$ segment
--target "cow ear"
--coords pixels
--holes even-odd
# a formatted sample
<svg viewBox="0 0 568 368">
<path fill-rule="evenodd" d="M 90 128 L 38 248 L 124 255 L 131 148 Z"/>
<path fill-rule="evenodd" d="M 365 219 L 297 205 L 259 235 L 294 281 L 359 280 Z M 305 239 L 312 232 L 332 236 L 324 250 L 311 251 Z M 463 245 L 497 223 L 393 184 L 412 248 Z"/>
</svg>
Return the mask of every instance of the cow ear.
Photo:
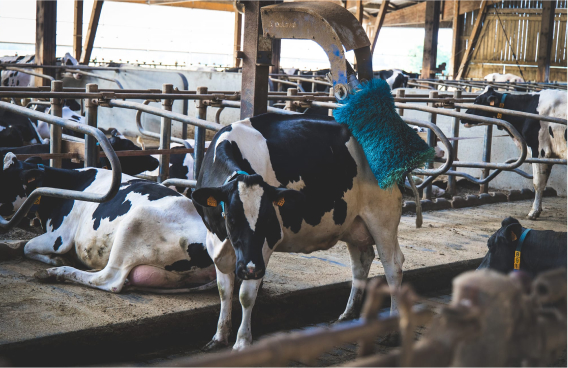
<svg viewBox="0 0 568 368">
<path fill-rule="evenodd" d="M 508 241 L 512 242 L 516 241 L 520 238 L 522 231 L 522 226 L 518 223 L 514 223 L 505 227 L 504 234 L 504 235 Z"/>
<path fill-rule="evenodd" d="M 281 207 L 290 207 L 292 206 L 297 207 L 303 205 L 305 200 L 305 195 L 299 191 L 290 189 L 274 188 L 275 189 L 271 195 L 274 205 Z"/>
<path fill-rule="evenodd" d="M 23 184 L 28 185 L 35 185 L 37 186 L 39 182 L 40 182 L 44 175 L 44 171 L 39 169 L 32 169 L 28 170 L 23 170 L 20 175 L 21 178 L 23 182 Z"/>
<path fill-rule="evenodd" d="M 217 207 L 222 201 L 226 201 L 226 196 L 222 188 L 202 188 L 194 190 L 192 194 L 192 198 L 193 202 L 203 207 Z"/>
</svg>

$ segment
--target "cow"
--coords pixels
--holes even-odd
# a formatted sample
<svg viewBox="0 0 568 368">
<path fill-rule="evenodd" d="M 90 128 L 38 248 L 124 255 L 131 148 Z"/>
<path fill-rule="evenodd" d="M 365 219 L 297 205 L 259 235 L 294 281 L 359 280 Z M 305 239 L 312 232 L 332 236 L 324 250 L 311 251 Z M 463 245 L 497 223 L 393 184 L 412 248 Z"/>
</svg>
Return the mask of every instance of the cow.
<svg viewBox="0 0 568 368">
<path fill-rule="evenodd" d="M 191 200 L 168 188 L 156 183 L 123 175 L 119 191 L 109 202 L 97 203 L 41 196 L 37 210 L 44 233 L 26 243 L 24 253 L 26 257 L 55 266 L 35 275 L 41 280 L 66 280 L 107 291 L 119 293 L 128 279 L 128 285 L 140 288 L 163 289 L 177 289 L 205 283 L 214 285 L 215 271 L 205 246 L 207 232 Z M 11 151 L 4 157 L 0 180 L 0 216 L 12 216 L 32 191 L 43 186 L 55 188 L 104 194 L 111 185 L 112 171 L 92 168 L 76 170 L 57 169 L 43 166 L 39 158 L 30 158 L 21 163 Z M 80 266 L 99 271 L 89 272 L 72 267 L 73 261 L 78 262 Z M 70 259 L 63 256 L 68 253 L 72 255 Z"/>
<path fill-rule="evenodd" d="M 402 210 L 402 196 L 398 186 L 383 191 L 372 172 L 361 147 L 345 125 L 340 125 L 331 117 L 300 115 L 264 114 L 227 125 L 217 133 L 206 153 L 192 198 L 208 230 L 207 249 L 216 266 L 221 309 L 217 332 L 205 349 L 227 345 L 231 326 L 231 309 L 235 275 L 242 280 L 239 296 L 244 313 L 234 349 L 240 350 L 251 344 L 251 315 L 255 300 L 271 254 L 275 251 L 305 253 L 332 248 L 339 240 L 346 241 L 350 253 L 353 277 L 351 293 L 345 311 L 338 319 L 345 320 L 356 317 L 361 302 L 370 266 L 375 256 L 372 245 L 376 244 L 388 283 L 393 287 L 400 286 L 404 258 L 398 243 L 397 232 Z M 393 297 L 390 310 L 396 310 L 397 302 Z"/>
<path fill-rule="evenodd" d="M 506 109 L 566 119 L 567 115 L 567 91 L 551 90 L 545 90 L 538 93 L 524 94 L 505 94 L 497 92 L 492 87 L 488 87 L 477 97 L 474 103 L 480 105 L 498 107 L 502 102 Z M 512 124 L 525 140 L 533 158 L 567 158 L 567 134 L 565 125 L 536 120 L 534 119 L 503 114 L 502 119 Z M 533 170 L 533 184 L 535 191 L 535 199 L 528 218 L 535 221 L 541 214 L 543 193 L 553 165 L 543 164 L 532 164 Z M 465 113 L 487 117 L 495 117 L 496 113 L 474 109 L 468 109 Z M 462 118 L 462 123 L 468 128 L 478 123 Z"/>
<path fill-rule="evenodd" d="M 0 110 L 0 147 L 19 147 L 33 144 L 37 144 L 43 142 L 35 127 L 30 119 L 26 117 L 7 110 Z"/>
<path fill-rule="evenodd" d="M 492 73 L 485 76 L 483 80 L 490 82 L 512 82 L 521 83 L 525 82 L 523 78 L 510 73 L 504 74 L 496 73 Z"/>
<path fill-rule="evenodd" d="M 518 249 L 520 253 L 520 259 L 516 262 L 520 265 L 516 268 L 526 272 L 534 277 L 541 272 L 557 268 L 567 268 L 567 233 L 548 230 L 543 231 L 539 230 L 531 230 L 522 238 L 523 233 L 528 229 L 523 227 L 517 219 L 509 217 L 502 221 L 501 228 L 490 237 L 487 243 L 489 249 L 481 264 L 478 269 L 490 268 L 503 273 L 509 273 L 515 269 L 515 253 Z M 519 249 L 519 242 L 521 245 Z"/>
<path fill-rule="evenodd" d="M 0 85 L 4 87 L 22 87 L 35 86 L 35 77 L 29 74 L 20 71 L 8 70 L 3 70 L 0 74 Z M 0 58 L 0 63 L 5 64 L 15 64 L 14 67 L 18 67 L 18 64 L 35 64 L 35 55 L 27 55 L 25 56 L 12 56 Z M 63 58 L 58 60 L 57 64 L 71 66 L 79 64 L 77 60 L 68 53 L 66 53 Z M 73 75 L 75 79 L 81 79 L 81 74 L 74 73 Z M 33 71 L 33 68 L 28 70 Z"/>
<path fill-rule="evenodd" d="M 124 174 L 131 175 L 136 175 L 148 170 L 155 170 L 159 165 L 159 160 L 149 155 L 147 156 L 118 157 Z M 49 144 L 29 145 L 31 146 L 18 147 L 0 148 L 0 157 L 4 157 L 9 152 L 16 154 L 46 154 L 50 152 Z M 109 141 L 116 152 L 130 150 L 142 150 L 131 141 L 127 139 L 115 130 L 112 130 Z M 62 167 L 66 169 L 73 169 L 82 167 L 82 164 L 76 164 L 65 158 L 62 162 Z M 110 163 L 106 157 L 100 157 L 98 166 L 104 168 L 110 168 Z M 44 160 L 43 165 L 49 165 L 49 160 Z"/>
<path fill-rule="evenodd" d="M 406 88 L 409 78 L 408 73 L 401 70 L 396 69 L 384 70 L 374 72 L 374 76 L 384 80 L 388 83 L 392 90 L 399 88 Z"/>
</svg>

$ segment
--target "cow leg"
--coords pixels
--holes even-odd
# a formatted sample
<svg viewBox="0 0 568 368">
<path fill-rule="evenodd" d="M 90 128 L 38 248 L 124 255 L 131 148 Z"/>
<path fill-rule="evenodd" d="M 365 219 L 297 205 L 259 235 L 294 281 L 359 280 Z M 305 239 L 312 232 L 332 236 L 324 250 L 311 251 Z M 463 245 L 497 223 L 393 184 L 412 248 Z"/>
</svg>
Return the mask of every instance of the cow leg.
<svg viewBox="0 0 568 368">
<path fill-rule="evenodd" d="M 349 252 L 350 253 L 352 273 L 352 286 L 350 296 L 344 313 L 339 317 L 339 321 L 349 320 L 357 317 L 361 305 L 363 300 L 363 296 L 369 271 L 375 255 L 372 245 L 368 245 L 358 246 L 347 243 Z"/>
<path fill-rule="evenodd" d="M 533 204 L 532 209 L 528 215 L 528 219 L 532 220 L 536 220 L 542 212 L 542 203 L 543 193 L 550 175 L 552 166 L 544 164 L 533 164 L 533 184 L 535 191 L 535 198 Z"/>
<path fill-rule="evenodd" d="M 217 282 L 221 303 L 221 309 L 216 333 L 213 338 L 202 350 L 211 350 L 220 347 L 224 347 L 228 345 L 228 340 L 231 333 L 231 328 L 232 298 L 234 287 L 234 280 L 235 276 L 233 272 L 226 274 L 223 273 L 216 267 L 217 277 Z"/>
<path fill-rule="evenodd" d="M 58 236 L 57 233 L 45 233 L 29 241 L 24 248 L 24 255 L 28 258 L 36 260 L 50 265 L 57 266 L 70 265 L 71 263 L 66 259 L 59 256 L 68 252 L 73 246 L 73 242 L 64 240 L 62 236 Z"/>
<path fill-rule="evenodd" d="M 239 297 L 242 307 L 242 320 L 238 332 L 236 342 L 232 350 L 241 350 L 251 345 L 252 341 L 251 326 L 251 318 L 252 310 L 254 306 L 259 288 L 263 279 L 259 279 L 257 280 L 243 280 L 240 290 Z"/>
</svg>

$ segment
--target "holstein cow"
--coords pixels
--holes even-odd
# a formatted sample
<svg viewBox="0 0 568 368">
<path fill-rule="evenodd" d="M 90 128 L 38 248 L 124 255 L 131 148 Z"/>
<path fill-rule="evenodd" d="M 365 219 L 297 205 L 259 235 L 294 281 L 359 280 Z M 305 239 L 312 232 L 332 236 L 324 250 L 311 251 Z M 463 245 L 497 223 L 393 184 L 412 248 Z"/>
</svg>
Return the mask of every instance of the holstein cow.
<svg viewBox="0 0 568 368">
<path fill-rule="evenodd" d="M 517 82 L 519 83 L 524 82 L 524 79 L 520 77 L 513 74 L 507 73 L 508 74 L 492 73 L 487 75 L 484 78 L 485 81 L 489 81 L 489 82 L 493 81 L 498 82 Z"/>
<path fill-rule="evenodd" d="M 0 110 L 0 147 L 20 147 L 26 145 L 36 144 L 43 142 L 35 127 L 30 119 L 26 117 L 7 110 Z"/>
<path fill-rule="evenodd" d="M 1 86 L 18 86 L 23 87 L 35 85 L 35 77 L 23 72 L 11 70 L 3 70 L 0 74 L 0 82 Z M 35 64 L 35 55 L 27 55 L 25 56 L 9 56 L 0 58 L 0 63 L 13 64 L 14 67 L 18 67 L 18 64 Z M 64 57 L 58 60 L 58 65 L 67 65 L 69 66 L 78 65 L 78 61 L 67 52 Z M 74 74 L 75 79 L 81 79 L 81 74 Z M 31 72 L 34 69 L 30 69 Z"/>
<path fill-rule="evenodd" d="M 504 94 L 496 92 L 493 88 L 487 87 L 483 93 L 476 98 L 475 104 L 496 107 L 503 104 L 503 108 L 518 111 L 566 119 L 567 113 L 567 92 L 557 90 L 545 90 L 538 93 L 524 94 Z M 533 158 L 567 158 L 567 139 L 566 126 L 527 118 L 503 114 L 502 119 L 512 124 L 521 134 L 527 143 Z M 532 164 L 533 170 L 533 184 L 536 191 L 532 209 L 528 215 L 529 219 L 533 220 L 537 219 L 542 211 L 542 197 L 553 165 L 541 164 Z M 495 113 L 473 109 L 468 109 L 465 113 L 488 117 L 495 117 Z M 461 119 L 467 128 L 473 126 L 477 123 Z"/>
<path fill-rule="evenodd" d="M 502 221 L 502 227 L 490 237 L 487 243 L 489 250 L 478 269 L 488 268 L 507 273 L 516 269 L 527 272 L 533 276 L 544 271 L 556 268 L 567 268 L 567 232 L 562 232 L 533 230 L 524 228 L 516 218 L 508 217 Z"/>
<path fill-rule="evenodd" d="M 399 88 L 406 88 L 411 73 L 408 73 L 402 70 L 394 69 L 389 70 L 383 70 L 374 72 L 374 76 L 384 80 L 388 83 L 392 90 Z"/>
<path fill-rule="evenodd" d="M 156 183 L 123 175 L 120 190 L 114 198 L 104 203 L 97 203 L 47 197 L 41 197 L 37 212 L 45 233 L 29 241 L 24 248 L 24 253 L 27 257 L 59 267 L 46 269 L 35 276 L 41 279 L 67 280 L 112 292 L 120 292 L 128 278 L 128 284 L 136 287 L 166 289 L 187 287 L 196 284 L 211 283 L 215 278 L 214 268 L 205 248 L 206 230 L 191 200 L 168 188 Z M 34 189 L 44 186 L 48 187 L 104 194 L 110 186 L 112 171 L 97 169 L 67 170 L 42 166 L 40 158 L 32 158 L 22 162 L 18 161 L 13 153 L 8 153 L 3 160 L 3 168 L 0 172 L 0 216 L 11 216 Z M 83 267 L 100 271 L 88 272 L 70 266 L 69 259 L 62 257 L 69 251 Z"/>
<path fill-rule="evenodd" d="M 340 321 L 355 317 L 362 298 L 369 270 L 375 255 L 372 245 L 376 244 L 390 286 L 400 286 L 404 258 L 397 241 L 397 232 L 401 214 L 401 192 L 397 186 L 389 190 L 380 189 L 361 147 L 351 135 L 347 127 L 336 123 L 333 118 L 317 116 L 265 114 L 231 124 L 218 132 L 205 156 L 193 198 L 208 230 L 207 248 L 217 268 L 217 279 L 221 302 L 221 310 L 217 332 L 206 348 L 227 344 L 231 326 L 231 309 L 235 273 L 242 280 L 239 297 L 243 310 L 243 317 L 233 349 L 241 349 L 251 344 L 251 315 L 255 300 L 271 254 L 275 251 L 305 253 L 332 248 L 340 239 L 347 243 L 351 258 L 353 278 L 352 288 L 345 312 L 340 317 Z M 394 298 L 390 308 L 395 309 L 397 304 Z"/>
</svg>

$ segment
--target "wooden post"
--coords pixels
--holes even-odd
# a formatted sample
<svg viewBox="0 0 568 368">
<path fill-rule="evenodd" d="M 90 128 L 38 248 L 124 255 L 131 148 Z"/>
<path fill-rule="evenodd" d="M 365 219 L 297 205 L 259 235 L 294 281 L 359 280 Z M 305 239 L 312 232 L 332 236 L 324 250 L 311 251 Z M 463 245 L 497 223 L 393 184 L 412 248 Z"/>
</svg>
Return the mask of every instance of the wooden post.
<svg viewBox="0 0 568 368">
<path fill-rule="evenodd" d="M 240 53 L 241 51 L 242 27 L 242 20 L 243 16 L 235 9 L 235 16 L 234 39 L 234 67 L 240 67 L 241 63 Z"/>
<path fill-rule="evenodd" d="M 440 15 L 440 1 L 438 0 L 426 2 L 425 19 L 425 33 L 423 55 L 423 61 L 421 77 L 423 79 L 431 78 L 431 70 L 436 68 L 438 34 Z"/>
<path fill-rule="evenodd" d="M 460 0 L 454 0 L 454 4 L 452 25 L 453 35 L 451 56 L 450 60 L 451 68 L 448 73 L 451 77 L 455 79 L 457 74 L 460 61 L 458 53 L 459 48 L 461 43 L 460 43 L 462 32 L 463 23 L 460 18 L 459 8 L 460 6 Z"/>
<path fill-rule="evenodd" d="M 86 37 L 86 41 L 81 55 L 80 64 L 88 65 L 89 61 L 91 57 L 92 51 L 94 44 L 96 33 L 103 5 L 103 0 L 95 0 L 94 2 Z"/>
<path fill-rule="evenodd" d="M 75 0 L 74 5 L 74 24 L 73 47 L 73 55 L 76 60 L 79 61 L 81 56 L 82 48 L 82 39 L 83 17 L 83 0 Z"/>
<path fill-rule="evenodd" d="M 536 78 L 537 82 L 548 82 L 550 74 L 551 52 L 553 36 L 554 20 L 556 1 L 542 1 L 542 15 L 541 26 L 538 43 L 538 69 Z"/>
<path fill-rule="evenodd" d="M 466 49 L 462 58 L 458 72 L 456 78 L 454 78 L 458 80 L 464 77 L 466 73 L 469 60 L 472 54 L 472 51 L 475 47 L 477 43 L 480 33 L 482 27 L 482 23 L 485 17 L 487 8 L 487 0 L 483 0 L 481 3 L 477 18 L 475 21 L 468 43 L 467 49 Z"/>
<path fill-rule="evenodd" d="M 373 55 L 375 50 L 380 31 L 386 15 L 389 2 L 389 0 L 383 0 L 380 7 L 379 12 L 376 17 L 375 19 L 374 30 L 374 34 L 372 43 L 371 48 L 371 55 Z"/>
<path fill-rule="evenodd" d="M 270 66 L 270 73 L 278 74 L 280 71 L 280 63 L 281 43 L 281 39 L 273 39 L 272 42 L 272 58 L 271 60 L 272 66 Z"/>
<path fill-rule="evenodd" d="M 363 1 L 357 1 L 356 4 L 356 11 L 355 16 L 361 25 L 363 24 L 363 14 L 364 8 Z"/>
<path fill-rule="evenodd" d="M 35 63 L 39 65 L 55 65 L 56 59 L 56 32 L 57 10 L 57 1 L 36 1 L 36 33 L 35 56 Z M 35 82 L 36 86 L 50 86 L 51 84 L 49 80 L 42 78 L 36 77 Z M 55 69 L 45 69 L 41 68 L 37 72 L 55 77 Z"/>
<path fill-rule="evenodd" d="M 268 79 L 269 75 L 269 67 L 272 61 L 271 48 L 272 44 L 271 40 L 265 39 L 262 33 L 260 10 L 262 6 L 273 4 L 273 1 L 251 1 L 249 2 L 244 2 L 245 12 L 245 29 L 243 51 L 243 63 L 241 97 L 241 119 L 243 119 L 261 114 L 267 112 Z"/>
</svg>

